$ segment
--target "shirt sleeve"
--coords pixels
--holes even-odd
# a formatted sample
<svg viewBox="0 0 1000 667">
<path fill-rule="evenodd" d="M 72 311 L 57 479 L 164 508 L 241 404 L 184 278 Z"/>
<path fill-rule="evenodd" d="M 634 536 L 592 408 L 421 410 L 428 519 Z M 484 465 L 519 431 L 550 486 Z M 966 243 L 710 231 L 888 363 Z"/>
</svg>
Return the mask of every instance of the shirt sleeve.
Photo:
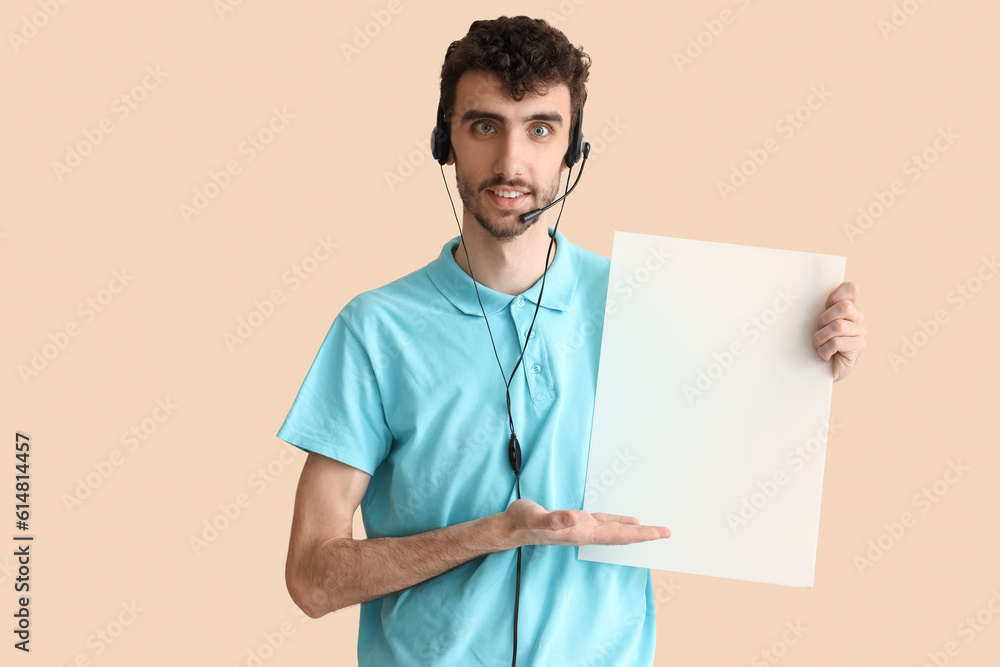
<svg viewBox="0 0 1000 667">
<path fill-rule="evenodd" d="M 334 321 L 321 346 L 277 435 L 281 439 L 305 451 L 318 453 L 372 474 L 389 453 L 392 435 L 386 423 L 382 398 L 374 371 L 366 349 L 351 330 L 341 313 Z"/>
</svg>

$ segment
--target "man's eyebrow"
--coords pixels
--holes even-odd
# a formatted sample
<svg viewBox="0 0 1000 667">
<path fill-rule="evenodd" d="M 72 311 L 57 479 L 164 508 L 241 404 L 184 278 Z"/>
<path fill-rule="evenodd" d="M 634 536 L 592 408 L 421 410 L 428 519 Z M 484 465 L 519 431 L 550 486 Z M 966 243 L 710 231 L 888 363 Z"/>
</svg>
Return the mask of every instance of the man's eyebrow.
<svg viewBox="0 0 1000 667">
<path fill-rule="evenodd" d="M 563 121 L 561 114 L 554 112 L 540 112 L 532 115 L 525 118 L 525 122 L 540 120 L 551 122 L 562 127 Z"/>
<path fill-rule="evenodd" d="M 487 111 L 475 109 L 471 109 L 462 114 L 460 121 L 463 124 L 473 119 L 490 119 L 504 123 L 508 120 L 503 115 Z M 563 121 L 562 116 L 557 112 L 539 112 L 523 118 L 523 122 L 544 121 L 551 122 L 562 127 Z"/>
<path fill-rule="evenodd" d="M 499 114 L 476 109 L 471 109 L 462 114 L 460 121 L 463 124 L 475 118 L 483 118 L 495 120 L 502 122 L 506 121 L 505 117 Z"/>
</svg>

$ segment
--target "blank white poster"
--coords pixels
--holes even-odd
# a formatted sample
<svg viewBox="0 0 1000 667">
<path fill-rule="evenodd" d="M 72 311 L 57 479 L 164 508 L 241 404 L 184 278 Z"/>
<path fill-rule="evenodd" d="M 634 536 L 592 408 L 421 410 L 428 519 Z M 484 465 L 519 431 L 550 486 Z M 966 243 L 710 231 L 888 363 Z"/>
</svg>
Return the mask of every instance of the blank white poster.
<svg viewBox="0 0 1000 667">
<path fill-rule="evenodd" d="M 813 586 L 832 386 L 832 367 L 818 356 L 812 341 L 828 294 L 844 280 L 845 257 L 616 232 L 611 263 L 584 506 L 584 510 L 636 516 L 645 524 L 668 526 L 671 538 L 633 545 L 580 547 L 579 559 L 800 587 Z"/>
</svg>

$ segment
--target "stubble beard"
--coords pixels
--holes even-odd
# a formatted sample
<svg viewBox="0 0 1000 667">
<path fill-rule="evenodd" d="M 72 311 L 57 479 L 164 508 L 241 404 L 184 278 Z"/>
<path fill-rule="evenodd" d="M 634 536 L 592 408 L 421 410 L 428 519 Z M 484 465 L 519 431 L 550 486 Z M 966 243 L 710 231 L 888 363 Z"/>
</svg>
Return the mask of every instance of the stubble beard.
<svg viewBox="0 0 1000 667">
<path fill-rule="evenodd" d="M 456 173 L 456 180 L 461 200 L 465 209 L 470 212 L 481 227 L 495 239 L 503 241 L 514 239 L 525 233 L 538 219 L 524 225 L 516 220 L 520 213 L 513 210 L 499 211 L 494 218 L 489 218 L 483 209 L 481 194 L 487 189 L 502 185 L 529 189 L 530 194 L 535 195 L 538 202 L 537 208 L 542 208 L 555 200 L 559 190 L 560 178 L 559 173 L 546 191 L 538 198 L 536 189 L 524 180 L 493 178 L 479 184 L 478 188 L 474 187 L 470 180 Z"/>
</svg>

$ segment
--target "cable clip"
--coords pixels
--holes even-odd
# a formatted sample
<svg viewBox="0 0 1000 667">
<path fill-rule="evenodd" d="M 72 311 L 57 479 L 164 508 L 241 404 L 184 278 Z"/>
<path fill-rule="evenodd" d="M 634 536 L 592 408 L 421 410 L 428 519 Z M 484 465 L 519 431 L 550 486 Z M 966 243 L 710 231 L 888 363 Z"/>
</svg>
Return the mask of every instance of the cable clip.
<svg viewBox="0 0 1000 667">
<path fill-rule="evenodd" d="M 509 442 L 508 451 L 508 455 L 511 466 L 516 476 L 519 476 L 521 465 L 521 450 L 516 435 L 512 434 Z"/>
</svg>

